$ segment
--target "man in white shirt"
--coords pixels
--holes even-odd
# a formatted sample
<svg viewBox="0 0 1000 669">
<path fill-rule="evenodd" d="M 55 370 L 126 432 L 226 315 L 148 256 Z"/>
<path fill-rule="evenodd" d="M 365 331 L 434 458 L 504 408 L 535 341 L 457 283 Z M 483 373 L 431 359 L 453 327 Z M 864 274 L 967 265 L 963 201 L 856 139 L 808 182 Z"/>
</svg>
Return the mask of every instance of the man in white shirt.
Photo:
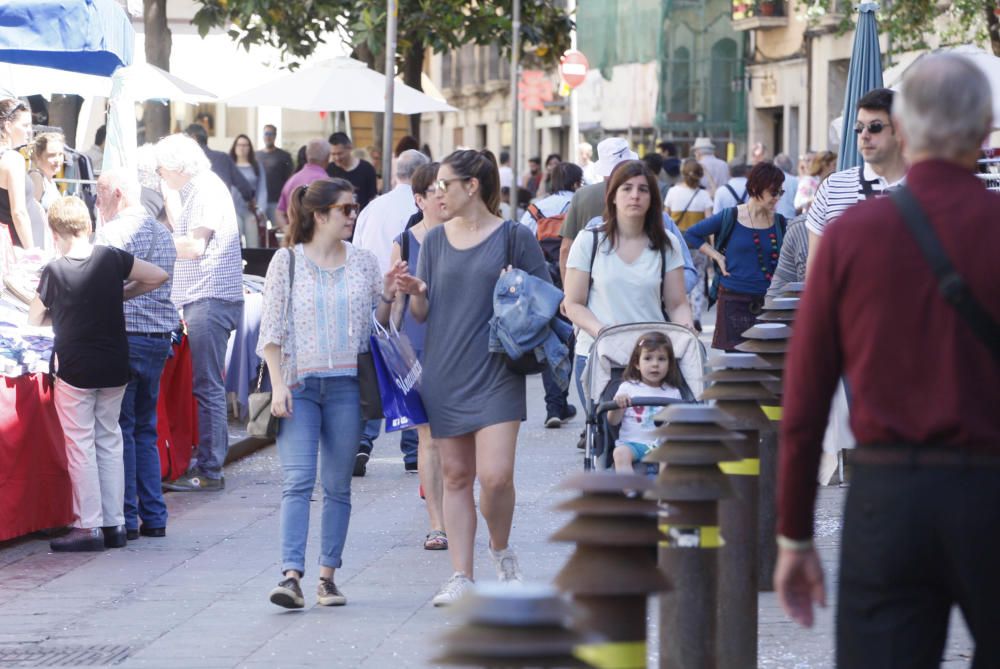
<svg viewBox="0 0 1000 669">
<path fill-rule="evenodd" d="M 410 183 L 413 173 L 421 166 L 429 163 L 427 156 L 416 150 L 406 150 L 396 159 L 395 168 L 396 185 L 393 190 L 373 200 L 358 216 L 354 234 L 354 246 L 372 251 L 378 260 L 381 272 L 384 274 L 389 272 L 393 240 L 404 230 L 407 222 L 417 210 Z"/>
<path fill-rule="evenodd" d="M 730 177 L 730 173 L 727 163 L 715 156 L 715 146 L 709 137 L 698 137 L 693 146 L 693 155 L 703 167 L 705 174 L 702 184 L 713 198 L 718 188 L 727 183 Z"/>
<path fill-rule="evenodd" d="M 807 215 L 806 223 L 809 233 L 809 251 L 807 261 L 807 276 L 819 245 L 825 227 L 834 221 L 849 207 L 863 200 L 876 197 L 902 182 L 908 167 L 903 155 L 902 145 L 890 118 L 893 96 L 893 91 L 880 87 L 866 93 L 857 104 L 858 113 L 855 128 L 844 129 L 858 134 L 858 148 L 864 160 L 864 165 L 833 173 L 820 185 Z"/>
<path fill-rule="evenodd" d="M 505 150 L 500 152 L 499 161 L 499 173 L 501 189 L 505 187 L 509 189 L 513 186 L 514 182 L 513 170 L 510 166 L 510 155 L 508 151 Z"/>
<path fill-rule="evenodd" d="M 775 211 L 784 216 L 786 220 L 790 220 L 795 217 L 796 213 L 794 203 L 794 199 L 798 186 L 798 177 L 793 173 L 795 168 L 792 159 L 786 153 L 780 153 L 774 157 L 774 164 L 784 173 L 785 179 L 782 186 L 783 193 L 776 206 Z"/>
</svg>

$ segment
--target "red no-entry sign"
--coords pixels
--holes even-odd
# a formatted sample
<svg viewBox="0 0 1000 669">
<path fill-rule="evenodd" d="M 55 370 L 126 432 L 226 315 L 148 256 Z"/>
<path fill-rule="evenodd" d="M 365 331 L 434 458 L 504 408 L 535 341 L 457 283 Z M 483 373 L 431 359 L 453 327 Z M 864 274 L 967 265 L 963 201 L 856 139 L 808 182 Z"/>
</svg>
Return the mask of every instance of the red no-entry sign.
<svg viewBox="0 0 1000 669">
<path fill-rule="evenodd" d="M 561 58 L 560 73 L 563 79 L 570 88 L 575 88 L 581 85 L 585 81 L 589 65 L 586 57 L 582 52 L 575 50 L 567 50 Z"/>
</svg>

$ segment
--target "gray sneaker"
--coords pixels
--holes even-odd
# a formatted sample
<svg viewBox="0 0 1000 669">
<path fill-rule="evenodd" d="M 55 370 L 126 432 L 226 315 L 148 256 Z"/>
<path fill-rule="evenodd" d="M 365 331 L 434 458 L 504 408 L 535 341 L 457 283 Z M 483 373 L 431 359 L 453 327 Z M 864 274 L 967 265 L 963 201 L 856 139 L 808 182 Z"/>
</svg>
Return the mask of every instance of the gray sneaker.
<svg viewBox="0 0 1000 669">
<path fill-rule="evenodd" d="M 304 599 L 298 579 L 289 577 L 282 580 L 270 593 L 269 598 L 271 602 L 279 606 L 290 609 L 300 609 L 304 607 Z"/>
<path fill-rule="evenodd" d="M 500 551 L 495 551 L 489 547 L 489 553 L 494 563 L 497 572 L 498 580 L 502 583 L 521 583 L 523 579 L 516 554 L 510 546 Z"/>
<path fill-rule="evenodd" d="M 435 607 L 449 606 L 459 600 L 467 591 L 473 587 L 473 581 L 466 576 L 463 572 L 455 572 L 452 576 L 441 588 L 431 601 Z"/>
<path fill-rule="evenodd" d="M 220 491 L 225 488 L 225 480 L 223 476 L 218 479 L 212 479 L 194 471 L 190 471 L 172 482 L 163 482 L 162 487 L 164 491 L 183 492 Z"/>
<path fill-rule="evenodd" d="M 317 589 L 317 604 L 324 606 L 344 606 L 347 602 L 346 598 L 331 579 L 320 577 Z"/>
</svg>

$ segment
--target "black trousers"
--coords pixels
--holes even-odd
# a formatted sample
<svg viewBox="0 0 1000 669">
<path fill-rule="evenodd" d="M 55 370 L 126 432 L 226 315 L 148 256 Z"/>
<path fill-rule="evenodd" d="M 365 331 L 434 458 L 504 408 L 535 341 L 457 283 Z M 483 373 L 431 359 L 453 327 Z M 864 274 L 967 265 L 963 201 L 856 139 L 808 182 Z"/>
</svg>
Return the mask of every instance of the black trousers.
<svg viewBox="0 0 1000 669">
<path fill-rule="evenodd" d="M 842 546 L 837 618 L 837 666 L 842 669 L 920 669 L 938 667 L 942 658 L 952 605 L 959 606 L 976 644 L 973 669 L 995 669 L 1000 667 L 1000 467 L 883 465 L 855 465 L 846 504 Z"/>
</svg>

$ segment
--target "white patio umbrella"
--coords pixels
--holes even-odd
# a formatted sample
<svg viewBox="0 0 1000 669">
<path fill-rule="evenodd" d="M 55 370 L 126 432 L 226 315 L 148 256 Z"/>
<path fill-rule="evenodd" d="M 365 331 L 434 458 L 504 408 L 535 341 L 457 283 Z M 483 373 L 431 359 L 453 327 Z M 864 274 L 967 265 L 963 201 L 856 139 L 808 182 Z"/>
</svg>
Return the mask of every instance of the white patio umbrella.
<svg viewBox="0 0 1000 669">
<path fill-rule="evenodd" d="M 993 107 L 993 120 L 994 128 L 1000 128 L 1000 58 L 978 47 L 971 45 L 963 45 L 955 47 L 938 49 L 931 53 L 952 53 L 968 59 L 978 67 L 988 79 L 992 91 Z M 922 56 L 904 61 L 884 71 L 883 75 L 884 85 L 897 91 L 901 85 L 904 74 L 914 63 L 918 62 Z"/>
<path fill-rule="evenodd" d="M 74 94 L 88 97 L 93 96 L 110 97 L 112 92 L 112 76 L 103 76 L 75 73 L 49 68 L 15 64 L 0 63 L 0 87 L 18 96 L 62 94 Z M 196 103 L 216 100 L 217 96 L 158 67 L 145 63 L 137 63 L 117 70 L 113 76 L 120 76 L 127 96 L 137 101 L 160 99 Z"/>
<path fill-rule="evenodd" d="M 379 112 L 385 111 L 385 75 L 367 67 L 366 63 L 350 58 L 342 57 L 328 60 L 286 74 L 274 80 L 235 95 L 224 101 L 230 106 L 252 107 L 269 105 L 305 111 L 356 111 Z M 458 111 L 446 103 L 396 81 L 394 95 L 394 112 L 398 114 Z"/>
</svg>

